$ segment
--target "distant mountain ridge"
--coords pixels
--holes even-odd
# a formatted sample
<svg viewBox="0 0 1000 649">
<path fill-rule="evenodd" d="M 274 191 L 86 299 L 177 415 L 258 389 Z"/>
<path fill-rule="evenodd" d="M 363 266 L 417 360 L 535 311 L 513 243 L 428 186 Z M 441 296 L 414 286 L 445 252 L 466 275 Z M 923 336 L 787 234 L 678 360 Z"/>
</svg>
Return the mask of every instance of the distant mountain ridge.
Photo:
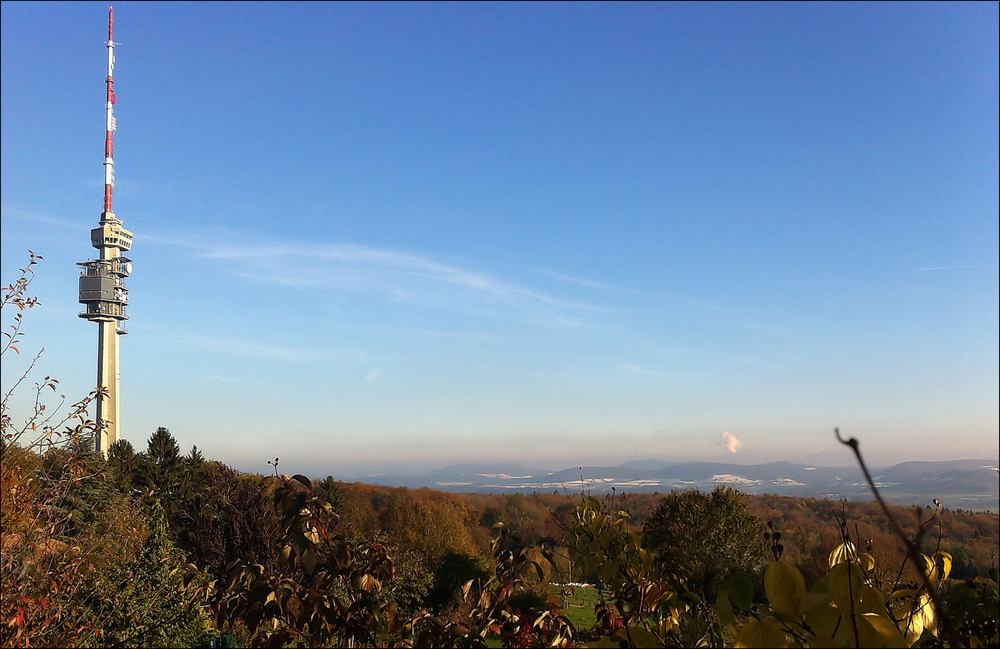
<svg viewBox="0 0 1000 649">
<path fill-rule="evenodd" d="M 538 472 L 517 463 L 457 464 L 433 470 L 421 475 L 400 475 L 386 474 L 360 477 L 360 481 L 390 486 L 418 488 L 424 487 L 453 492 L 504 493 L 551 491 L 600 493 L 634 491 L 651 492 L 690 489 L 709 490 L 720 484 L 733 486 L 747 493 L 855 500 L 871 500 L 871 493 L 858 467 L 831 467 L 785 462 L 745 465 L 716 462 L 676 462 L 664 460 L 637 460 L 614 466 L 571 468 L 550 473 Z M 997 511 L 1000 507 L 1000 482 L 996 460 L 955 460 L 934 462 L 907 462 L 873 471 L 873 477 L 886 499 L 897 504 L 925 506 L 936 498 L 947 507 Z"/>
</svg>

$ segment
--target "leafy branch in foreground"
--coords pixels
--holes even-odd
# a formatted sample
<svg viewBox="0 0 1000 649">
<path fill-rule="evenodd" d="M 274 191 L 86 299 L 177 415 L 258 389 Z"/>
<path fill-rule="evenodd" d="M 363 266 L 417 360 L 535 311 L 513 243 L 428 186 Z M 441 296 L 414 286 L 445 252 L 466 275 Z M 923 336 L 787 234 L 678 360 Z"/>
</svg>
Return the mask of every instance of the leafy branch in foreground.
<svg viewBox="0 0 1000 649">
<path fill-rule="evenodd" d="M 851 448 L 864 474 L 866 480 L 874 496 L 896 535 L 903 543 L 906 550 L 906 557 L 915 567 L 922 581 L 922 585 L 953 647 L 960 646 L 958 636 L 955 630 L 945 604 L 938 593 L 935 584 L 935 572 L 936 564 L 928 560 L 926 556 L 919 553 L 915 542 L 910 540 L 898 523 L 879 492 L 860 451 L 858 439 L 852 437 L 846 440 L 841 437 L 839 428 L 835 428 L 835 434 L 839 442 Z M 948 554 L 948 568 L 950 572 L 951 558 Z M 920 533 L 917 538 L 919 542 Z"/>
<path fill-rule="evenodd" d="M 23 312 L 39 304 L 38 297 L 27 295 L 28 287 L 35 277 L 33 268 L 43 257 L 29 250 L 29 263 L 23 268 L 19 269 L 20 274 L 17 280 L 5 287 L 4 286 L 0 311 L 10 306 L 16 306 L 19 310 L 14 316 L 9 333 L 5 330 L 0 333 L 6 340 L 0 348 L 0 355 L 12 349 L 15 353 L 20 354 L 17 344 L 23 335 L 20 329 L 23 321 Z"/>
<path fill-rule="evenodd" d="M 211 585 L 212 610 L 219 629 L 239 630 L 240 625 L 246 629 L 251 646 L 280 647 L 290 643 L 306 643 L 312 646 L 338 645 L 376 646 L 380 629 L 390 629 L 394 619 L 391 603 L 380 602 L 376 596 L 393 574 L 393 566 L 384 548 L 377 544 L 361 546 L 348 541 L 330 504 L 314 495 L 311 481 L 301 474 L 293 477 L 277 476 L 265 479 L 261 487 L 282 517 L 283 535 L 278 545 L 285 564 L 282 574 L 269 574 L 261 564 L 248 564 L 241 560 L 231 562 L 224 577 Z"/>
<path fill-rule="evenodd" d="M 516 602 L 540 584 L 546 584 L 550 572 L 546 569 L 554 564 L 555 540 L 546 538 L 536 543 L 525 543 L 521 536 L 501 523 L 495 525 L 496 534 L 491 546 L 495 569 L 494 575 L 486 579 L 469 579 L 462 588 L 463 606 L 450 618 L 425 612 L 419 613 L 406 625 L 404 647 L 489 647 L 489 639 L 499 639 L 503 647 L 572 647 L 574 642 L 575 630 L 571 622 L 552 603 L 545 603 L 537 610 L 522 610 Z"/>
<path fill-rule="evenodd" d="M 94 390 L 85 398 L 73 404 L 65 414 L 58 415 L 66 400 L 66 395 L 59 395 L 59 403 L 53 407 L 45 401 L 48 393 L 58 394 L 58 380 L 48 375 L 34 384 L 29 412 L 23 422 L 15 424 L 11 413 L 12 401 L 21 387 L 35 370 L 45 349 L 41 347 L 24 370 L 9 388 L 5 388 L 0 403 L 0 443 L 4 450 L 13 445 L 42 452 L 67 440 L 82 439 L 97 432 L 97 424 L 87 417 L 89 405 L 100 395 L 100 390 Z M 12 307 L 16 309 L 11 322 L 0 333 L 4 340 L 0 349 L 0 356 L 5 356 L 12 351 L 16 354 L 21 355 L 20 345 L 25 334 L 22 330 L 25 313 L 40 304 L 38 297 L 28 295 L 28 289 L 35 276 L 34 268 L 44 257 L 29 250 L 29 261 L 15 281 L 4 287 L 0 307 L 0 313 L 7 314 Z"/>
<path fill-rule="evenodd" d="M 853 450 L 880 508 L 907 552 L 891 592 L 884 594 L 876 587 L 875 560 L 869 552 L 860 552 L 858 542 L 851 538 L 846 521 L 841 521 L 842 542 L 829 556 L 829 573 L 807 590 L 805 580 L 796 565 L 780 560 L 780 550 L 765 573 L 764 582 L 767 605 L 752 602 L 752 589 L 744 582 L 732 581 L 717 599 L 717 610 L 720 619 L 738 647 L 907 647 L 931 641 L 943 630 L 949 647 L 996 646 L 998 639 L 996 623 L 989 625 L 989 615 L 997 616 L 998 595 L 996 570 L 991 568 L 989 582 L 952 584 L 948 592 L 954 601 L 962 603 L 967 644 L 963 643 L 942 596 L 942 589 L 947 587 L 952 565 L 952 554 L 938 550 L 929 555 L 919 552 L 918 546 L 931 521 L 919 525 L 914 540 L 908 537 L 880 495 L 860 452 L 856 438 L 844 440 L 836 429 L 837 440 Z M 900 584 L 900 578 L 908 561 L 919 576 L 920 584 Z M 750 619 L 741 626 L 736 612 Z M 922 511 L 917 507 L 918 524 Z"/>
<path fill-rule="evenodd" d="M 702 598 L 687 589 L 682 575 L 668 563 L 661 562 L 655 551 L 643 548 L 641 533 L 630 529 L 624 511 L 613 514 L 604 512 L 598 500 L 588 496 L 577 509 L 575 525 L 573 529 L 575 550 L 586 574 L 596 575 L 601 596 L 595 608 L 600 639 L 585 646 L 595 647 L 701 647 L 721 645 L 721 628 L 705 612 Z"/>
</svg>

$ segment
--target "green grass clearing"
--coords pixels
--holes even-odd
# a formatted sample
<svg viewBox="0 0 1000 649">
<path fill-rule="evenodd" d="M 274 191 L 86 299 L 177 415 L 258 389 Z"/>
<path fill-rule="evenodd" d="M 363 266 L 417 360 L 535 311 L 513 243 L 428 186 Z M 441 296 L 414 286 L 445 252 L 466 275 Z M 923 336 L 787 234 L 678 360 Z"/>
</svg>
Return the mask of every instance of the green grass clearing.
<svg viewBox="0 0 1000 649">
<path fill-rule="evenodd" d="M 573 624 L 579 635 L 587 634 L 592 629 L 596 622 L 594 607 L 599 599 L 599 591 L 594 588 L 581 588 L 577 587 L 574 594 L 567 596 L 563 611 L 566 616 Z"/>
<path fill-rule="evenodd" d="M 572 595 L 567 594 L 565 605 L 562 610 L 564 614 L 572 623 L 577 632 L 577 639 L 585 641 L 592 639 L 590 632 L 596 622 L 594 607 L 600 597 L 598 589 L 593 588 L 576 588 Z M 492 649 L 502 647 L 502 641 L 499 637 L 490 636 L 485 639 L 486 645 Z M 562 599 L 557 589 L 553 589 L 553 592 L 562 605 Z"/>
</svg>

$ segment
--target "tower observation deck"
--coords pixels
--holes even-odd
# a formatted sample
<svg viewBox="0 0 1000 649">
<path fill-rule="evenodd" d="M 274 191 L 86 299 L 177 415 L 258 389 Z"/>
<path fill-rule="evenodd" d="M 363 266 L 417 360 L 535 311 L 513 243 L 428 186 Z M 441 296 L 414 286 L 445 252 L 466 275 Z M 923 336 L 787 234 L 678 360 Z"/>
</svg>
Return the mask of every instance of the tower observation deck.
<svg viewBox="0 0 1000 649">
<path fill-rule="evenodd" d="M 104 207 L 98 227 L 91 230 L 91 245 L 99 251 L 99 258 L 77 263 L 82 268 L 79 280 L 79 302 L 85 306 L 79 317 L 98 323 L 98 389 L 96 421 L 99 427 L 95 442 L 96 449 L 106 457 L 110 445 L 117 441 L 120 433 L 119 370 L 119 337 L 127 332 L 124 324 L 127 319 L 128 291 L 125 280 L 132 273 L 132 260 L 123 254 L 131 250 L 133 235 L 114 214 L 112 202 L 115 181 L 114 158 L 114 134 L 117 128 L 113 109 L 116 102 L 113 74 L 115 63 L 113 32 L 113 7 L 109 13 L 106 119 Z"/>
</svg>

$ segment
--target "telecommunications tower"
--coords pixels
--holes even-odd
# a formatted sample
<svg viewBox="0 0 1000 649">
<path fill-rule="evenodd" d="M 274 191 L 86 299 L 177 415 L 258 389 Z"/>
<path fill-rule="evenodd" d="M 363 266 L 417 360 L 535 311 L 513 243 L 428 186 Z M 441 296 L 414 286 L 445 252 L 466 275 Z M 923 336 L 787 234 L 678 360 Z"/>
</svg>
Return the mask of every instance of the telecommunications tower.
<svg viewBox="0 0 1000 649">
<path fill-rule="evenodd" d="M 122 221 L 117 218 L 113 210 L 112 199 L 115 182 L 113 146 L 116 123 L 114 108 L 116 101 L 113 76 L 115 62 L 113 34 L 113 6 L 109 11 L 106 117 L 105 168 L 105 186 L 103 210 L 98 227 L 91 230 L 91 245 L 100 251 L 99 258 L 78 263 L 82 268 L 79 284 L 79 301 L 86 307 L 79 317 L 98 323 L 98 358 L 97 373 L 99 390 L 96 419 L 98 426 L 95 443 L 96 450 L 106 457 L 110 445 L 117 441 L 120 433 L 119 370 L 119 338 L 128 331 L 124 327 L 127 318 L 128 290 L 124 282 L 132 270 L 131 260 L 123 254 L 131 249 L 133 234 L 124 229 Z"/>
</svg>

